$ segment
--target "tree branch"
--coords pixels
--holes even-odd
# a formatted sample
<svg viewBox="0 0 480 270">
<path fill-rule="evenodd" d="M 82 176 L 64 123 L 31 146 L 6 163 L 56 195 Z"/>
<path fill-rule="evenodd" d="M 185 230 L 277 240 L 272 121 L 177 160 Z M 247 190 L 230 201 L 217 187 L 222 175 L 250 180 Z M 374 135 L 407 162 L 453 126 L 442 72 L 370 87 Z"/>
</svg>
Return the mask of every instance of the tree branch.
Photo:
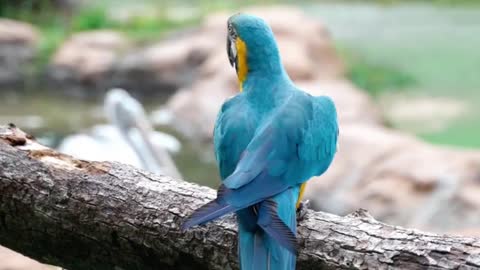
<svg viewBox="0 0 480 270">
<path fill-rule="evenodd" d="M 196 208 L 214 198 L 215 193 L 212 189 L 185 182 L 173 181 L 170 177 L 150 174 L 119 163 L 80 161 L 38 144 L 29 136 L 14 127 L 0 127 L 0 243 L 40 261 L 65 267 L 72 270 L 87 269 L 238 269 L 236 241 L 236 226 L 232 216 L 182 233 L 179 229 L 182 220 Z M 480 269 L 480 239 L 437 235 L 386 225 L 378 222 L 362 210 L 345 217 L 310 211 L 299 225 L 299 244 L 298 269 Z"/>
</svg>

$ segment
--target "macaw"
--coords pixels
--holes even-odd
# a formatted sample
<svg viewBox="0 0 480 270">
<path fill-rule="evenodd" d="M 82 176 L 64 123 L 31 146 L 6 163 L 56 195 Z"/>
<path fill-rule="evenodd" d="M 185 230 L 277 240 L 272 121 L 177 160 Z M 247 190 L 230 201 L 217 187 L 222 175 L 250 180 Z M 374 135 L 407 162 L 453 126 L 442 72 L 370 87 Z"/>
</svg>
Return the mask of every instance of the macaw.
<svg viewBox="0 0 480 270">
<path fill-rule="evenodd" d="M 277 45 L 272 30 L 264 20 L 255 16 L 240 13 L 228 18 L 227 50 L 230 64 L 235 67 L 240 87 L 239 93 L 225 102 L 218 115 L 214 130 L 214 148 L 222 179 L 222 183 L 217 192 L 217 198 L 198 209 L 182 224 L 184 230 L 196 225 L 203 224 L 229 213 L 236 212 L 239 230 L 238 234 L 240 266 L 242 270 L 294 270 L 296 261 L 296 208 L 301 198 L 306 181 L 325 172 L 330 165 L 337 150 L 338 127 L 336 109 L 332 100 L 325 96 L 314 97 L 296 87 L 287 74 L 282 64 Z"/>
</svg>

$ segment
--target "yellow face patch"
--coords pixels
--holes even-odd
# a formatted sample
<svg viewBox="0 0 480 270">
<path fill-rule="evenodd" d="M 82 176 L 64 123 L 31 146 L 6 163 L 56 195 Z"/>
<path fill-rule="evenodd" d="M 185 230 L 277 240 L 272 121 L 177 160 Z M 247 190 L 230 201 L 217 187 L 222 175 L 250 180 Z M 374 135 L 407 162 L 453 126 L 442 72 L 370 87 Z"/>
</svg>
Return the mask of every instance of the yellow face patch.
<svg viewBox="0 0 480 270">
<path fill-rule="evenodd" d="M 247 48 L 245 43 L 240 37 L 236 37 L 235 44 L 237 52 L 237 64 L 238 66 L 237 73 L 240 89 L 241 92 L 243 89 L 243 83 L 246 79 L 248 73 L 247 56 Z"/>
</svg>

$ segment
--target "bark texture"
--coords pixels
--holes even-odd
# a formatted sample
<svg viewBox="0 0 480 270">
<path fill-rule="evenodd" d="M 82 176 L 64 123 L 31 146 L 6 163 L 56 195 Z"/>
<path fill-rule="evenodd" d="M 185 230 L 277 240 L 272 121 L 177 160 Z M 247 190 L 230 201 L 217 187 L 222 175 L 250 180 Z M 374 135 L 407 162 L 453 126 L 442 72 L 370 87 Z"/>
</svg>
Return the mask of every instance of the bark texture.
<svg viewBox="0 0 480 270">
<path fill-rule="evenodd" d="M 0 127 L 0 244 L 4 245 L 40 261 L 64 267 L 71 270 L 92 269 L 238 269 L 236 239 L 236 229 L 234 218 L 230 216 L 204 226 L 184 232 L 178 230 L 182 220 L 195 209 L 215 197 L 215 193 L 212 189 L 185 182 L 175 181 L 169 177 L 150 174 L 119 163 L 81 161 L 39 145 L 31 137 L 12 126 Z M 480 239 L 432 234 L 383 224 L 375 220 L 363 209 L 345 217 L 318 212 L 309 211 L 299 226 L 299 246 L 298 269 L 480 269 Z"/>
</svg>

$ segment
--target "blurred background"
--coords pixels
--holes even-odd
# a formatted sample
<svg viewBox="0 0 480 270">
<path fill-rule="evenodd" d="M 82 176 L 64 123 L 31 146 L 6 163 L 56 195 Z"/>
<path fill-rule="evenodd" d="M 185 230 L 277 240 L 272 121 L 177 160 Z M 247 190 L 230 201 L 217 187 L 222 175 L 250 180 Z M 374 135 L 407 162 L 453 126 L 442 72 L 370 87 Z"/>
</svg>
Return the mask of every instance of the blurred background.
<svg viewBox="0 0 480 270">
<path fill-rule="evenodd" d="M 235 12 L 246 11 L 264 17 L 271 25 L 276 35 L 284 63 L 292 79 L 306 91 L 314 95 L 329 94 L 337 104 L 340 121 L 340 149 L 332 166 L 325 175 L 310 182 L 306 194 L 314 209 L 345 215 L 360 207 L 368 209 L 376 219 L 392 224 L 451 234 L 480 235 L 480 71 L 480 0 L 402 1 L 398 0 L 318 1 L 290 1 L 284 0 L 240 1 L 68 0 L 0 0 L 0 124 L 14 123 L 46 145 L 82 159 L 119 161 L 154 172 L 175 175 L 186 180 L 213 187 L 218 186 L 219 180 L 211 143 L 214 119 L 223 101 L 236 93 L 237 85 L 234 71 L 228 63 L 225 47 L 226 18 Z M 0 269 L 30 269 L 43 267 L 1 248 L 0 253 Z"/>
</svg>

